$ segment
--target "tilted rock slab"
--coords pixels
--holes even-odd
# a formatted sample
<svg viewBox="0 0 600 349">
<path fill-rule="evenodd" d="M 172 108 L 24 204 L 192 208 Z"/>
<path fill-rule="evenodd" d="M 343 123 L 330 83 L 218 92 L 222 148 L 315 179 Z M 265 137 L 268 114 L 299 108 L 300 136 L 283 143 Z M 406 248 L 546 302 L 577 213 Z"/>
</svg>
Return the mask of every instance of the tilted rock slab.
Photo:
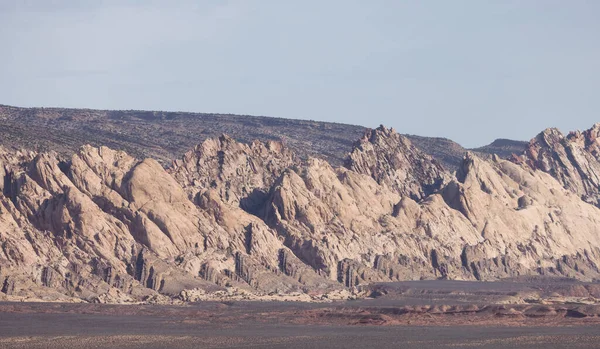
<svg viewBox="0 0 600 349">
<path fill-rule="evenodd" d="M 599 278 L 600 238 L 600 210 L 585 199 L 595 195 L 591 176 L 576 177 L 567 165 L 548 161 L 546 146 L 516 162 L 493 157 L 486 161 L 468 152 L 455 175 L 450 173 L 391 129 L 370 130 L 355 146 L 344 167 L 334 167 L 320 159 L 300 160 L 280 142 L 241 144 L 226 136 L 206 141 L 174 163 L 167 171 L 152 159 L 141 160 L 105 147 L 84 146 L 68 160 L 62 160 L 55 154 L 0 150 L 0 292 L 11 299 L 112 302 L 154 301 L 176 297 L 187 299 L 188 290 L 220 291 L 227 287 L 259 293 L 321 294 L 374 281 L 433 279 L 491 280 L 520 275 L 561 275 L 590 281 Z M 581 151 L 580 157 L 568 155 L 565 159 L 578 159 L 578 167 L 594 172 L 596 149 L 591 130 L 582 136 L 572 135 L 568 146 Z M 551 131 L 544 142 L 553 144 Z"/>
</svg>

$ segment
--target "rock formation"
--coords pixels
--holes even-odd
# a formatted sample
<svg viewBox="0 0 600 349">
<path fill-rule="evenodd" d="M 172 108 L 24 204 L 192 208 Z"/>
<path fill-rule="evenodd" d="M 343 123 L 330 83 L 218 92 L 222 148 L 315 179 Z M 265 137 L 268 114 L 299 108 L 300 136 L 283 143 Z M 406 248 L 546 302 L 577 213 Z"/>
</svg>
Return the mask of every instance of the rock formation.
<svg viewBox="0 0 600 349">
<path fill-rule="evenodd" d="M 151 157 L 163 164 L 167 164 L 205 140 L 217 138 L 224 133 L 238 141 L 249 144 L 256 140 L 281 140 L 302 159 L 309 157 L 319 157 L 336 166 L 343 163 L 353 144 L 366 131 L 364 126 L 306 120 L 298 120 L 259 116 L 156 111 L 72 109 L 62 108 L 24 108 L 0 105 L 0 134 L 1 144 L 8 148 L 25 148 L 40 151 L 55 151 L 68 158 L 83 145 L 104 146 L 125 151 L 130 155 L 140 159 Z M 448 169 L 453 171 L 460 163 L 466 149 L 449 139 L 406 135 L 417 148 L 434 157 Z M 519 154 L 525 149 L 526 142 L 500 140 L 486 146 L 471 150 L 479 154 L 496 153 L 504 158 L 514 153 Z"/>
<path fill-rule="evenodd" d="M 406 195 L 416 200 L 420 200 L 440 189 L 449 175 L 436 161 L 413 146 L 410 140 L 390 129 L 381 126 L 374 130 L 367 131 L 363 137 L 355 145 L 346 162 L 346 167 L 358 173 L 369 175 L 375 179 L 379 184 L 387 186 L 401 195 Z"/>
<path fill-rule="evenodd" d="M 0 150 L 0 292 L 10 299 L 75 300 L 106 302 L 160 301 L 171 298 L 192 299 L 190 295 L 217 292 L 229 287 L 259 294 L 322 294 L 376 281 L 435 279 L 489 280 L 524 275 L 557 275 L 591 281 L 600 278 L 600 209 L 588 203 L 597 203 L 597 128 L 565 137 L 549 129 L 531 142 L 526 153 L 509 161 L 494 156 L 487 160 L 468 152 L 454 175 L 393 130 L 382 127 L 367 132 L 355 145 L 343 167 L 336 167 L 321 159 L 301 160 L 280 142 L 241 144 L 226 136 L 204 141 L 166 170 L 153 159 L 135 159 L 124 152 L 102 147 L 84 146 L 67 160 L 54 153 Z"/>
<path fill-rule="evenodd" d="M 250 210 L 259 203 L 274 182 L 282 173 L 286 169 L 300 163 L 296 155 L 280 142 L 270 141 L 264 143 L 255 141 L 248 145 L 237 142 L 225 134 L 216 139 L 208 139 L 191 151 L 186 152 L 182 158 L 175 160 L 169 171 L 187 192 L 190 199 L 194 199 L 204 191 L 211 189 L 215 190 L 222 201 Z"/>
<path fill-rule="evenodd" d="M 523 155 L 512 158 L 515 162 L 525 163 L 531 167 L 549 173 L 561 183 L 564 187 L 581 196 L 582 200 L 600 206 L 600 122 L 584 132 L 571 132 L 566 137 L 557 129 L 547 129 L 531 140 Z"/>
</svg>

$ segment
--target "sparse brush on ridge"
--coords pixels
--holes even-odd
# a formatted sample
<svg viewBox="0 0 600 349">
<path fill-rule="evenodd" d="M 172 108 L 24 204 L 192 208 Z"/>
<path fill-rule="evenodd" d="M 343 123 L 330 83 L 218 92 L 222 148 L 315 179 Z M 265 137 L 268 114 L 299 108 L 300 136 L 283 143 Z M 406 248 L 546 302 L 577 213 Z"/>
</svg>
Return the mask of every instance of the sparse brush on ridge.
<svg viewBox="0 0 600 349">
<path fill-rule="evenodd" d="M 0 153 L 0 242 L 0 282 L 2 299 L 81 300 L 99 302 L 120 302 L 189 300 L 220 292 L 253 295 L 305 295 L 314 300 L 324 295 L 348 297 L 352 287 L 380 281 L 431 279 L 489 280 L 526 275 L 564 276 L 590 281 L 600 278 L 600 210 L 596 207 L 598 188 L 597 126 L 587 131 L 566 136 L 548 129 L 530 142 L 525 151 L 506 160 L 494 155 L 487 159 L 468 151 L 453 174 L 399 133 L 384 127 L 366 131 L 353 145 L 342 167 L 319 158 L 298 156 L 285 142 L 270 140 L 245 144 L 226 136 L 206 140 L 166 167 L 151 159 L 134 158 L 125 152 L 104 147 L 83 146 L 70 157 L 51 152 L 18 151 L 4 147 Z"/>
</svg>

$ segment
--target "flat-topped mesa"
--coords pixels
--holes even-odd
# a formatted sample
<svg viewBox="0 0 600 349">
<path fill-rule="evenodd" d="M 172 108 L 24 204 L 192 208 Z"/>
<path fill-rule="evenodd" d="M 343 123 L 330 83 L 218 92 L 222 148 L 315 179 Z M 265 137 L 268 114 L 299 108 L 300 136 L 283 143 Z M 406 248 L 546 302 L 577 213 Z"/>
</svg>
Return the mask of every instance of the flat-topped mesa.
<svg viewBox="0 0 600 349">
<path fill-rule="evenodd" d="M 399 134 L 393 129 L 388 129 L 381 125 L 378 129 L 368 130 L 360 140 L 356 142 L 352 151 L 347 158 L 345 166 L 353 171 L 371 176 L 380 184 L 385 185 L 404 196 L 409 196 L 416 200 L 420 200 L 442 188 L 450 175 L 437 161 L 419 150 L 406 137 Z"/>
<path fill-rule="evenodd" d="M 531 140 L 524 153 L 520 156 L 512 157 L 514 162 L 527 164 L 532 168 L 548 173 L 558 180 L 564 187 L 577 194 L 586 202 L 599 206 L 600 202 L 600 143 L 598 139 L 600 132 L 600 124 L 596 124 L 591 128 L 582 132 L 578 131 L 572 132 L 565 136 L 556 128 L 546 129 Z"/>
<path fill-rule="evenodd" d="M 495 154 L 501 158 L 508 158 L 515 155 L 519 155 L 523 153 L 527 146 L 528 142 L 506 139 L 500 138 L 495 140 L 491 143 L 487 145 L 470 150 L 476 152 L 478 156 L 488 159 Z"/>
<path fill-rule="evenodd" d="M 241 143 L 226 135 L 220 137 L 208 139 L 196 146 L 193 150 L 186 152 L 182 158 L 174 161 L 172 166 L 168 171 L 186 191 L 191 199 L 209 189 L 213 189 L 217 191 L 222 200 L 235 206 L 239 205 L 241 200 L 252 196 L 255 191 L 266 193 L 275 180 L 281 175 L 286 168 L 296 165 L 300 162 L 296 155 L 281 142 L 275 141 L 255 141 L 250 144 Z"/>
</svg>

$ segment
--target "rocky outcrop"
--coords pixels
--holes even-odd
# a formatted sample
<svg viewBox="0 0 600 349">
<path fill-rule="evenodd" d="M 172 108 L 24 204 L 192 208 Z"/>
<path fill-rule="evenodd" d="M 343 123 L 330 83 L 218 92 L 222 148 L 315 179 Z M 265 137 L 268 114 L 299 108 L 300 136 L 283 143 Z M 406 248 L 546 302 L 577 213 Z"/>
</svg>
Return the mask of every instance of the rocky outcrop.
<svg viewBox="0 0 600 349">
<path fill-rule="evenodd" d="M 581 199 L 592 197 L 597 150 L 593 130 L 565 137 L 548 130 L 516 163 L 493 156 L 488 160 L 467 152 L 455 174 L 451 174 L 397 133 L 382 127 L 366 134 L 349 155 L 345 167 L 334 167 L 325 160 L 312 158 L 301 161 L 279 142 L 241 144 L 226 136 L 204 142 L 175 162 L 167 171 L 153 159 L 136 159 L 123 152 L 101 147 L 85 146 L 66 160 L 56 154 L 0 150 L 0 292 L 13 299 L 82 300 L 93 302 L 123 302 L 192 299 L 191 294 L 225 293 L 224 287 L 257 294 L 325 294 L 374 282 L 425 279 L 489 280 L 526 275 L 566 276 L 588 281 L 600 279 L 600 209 Z"/>
<path fill-rule="evenodd" d="M 376 129 L 367 131 L 363 137 L 355 145 L 346 162 L 346 167 L 355 172 L 371 176 L 381 185 L 385 185 L 401 195 L 408 196 L 416 200 L 420 200 L 442 188 L 449 175 L 439 163 L 413 146 L 409 139 L 393 130 L 381 126 Z"/>
<path fill-rule="evenodd" d="M 206 140 L 191 151 L 186 152 L 182 158 L 174 161 L 169 171 L 192 199 L 210 189 L 216 191 L 222 201 L 251 210 L 261 203 L 272 184 L 281 174 L 284 170 L 299 163 L 299 159 L 286 147 L 280 142 L 271 141 L 265 142 L 254 141 L 250 144 L 242 144 L 223 134 L 220 138 Z"/>
<path fill-rule="evenodd" d="M 577 196 L 566 190 L 550 176 L 540 171 L 533 171 L 497 158 L 490 162 L 486 162 L 468 154 L 463 166 L 457 175 L 457 180 L 449 184 L 443 194 L 448 204 L 469 219 L 485 240 L 476 246 L 466 246 L 461 257 L 464 267 L 478 279 L 487 279 L 490 275 L 503 276 L 512 276 L 532 272 L 573 276 L 580 273 L 573 270 L 556 270 L 561 264 L 560 258 L 570 258 L 580 255 L 590 256 L 590 259 L 581 261 L 592 270 L 586 274 L 596 279 L 598 271 L 597 256 L 599 251 L 595 242 L 598 233 L 597 224 L 597 209 L 580 200 Z"/>
<path fill-rule="evenodd" d="M 513 157 L 513 161 L 526 164 L 532 168 L 548 173 L 558 180 L 564 187 L 577 194 L 585 201 L 598 206 L 600 205 L 600 124 L 595 124 L 592 128 L 583 132 L 572 132 L 565 136 L 557 129 L 547 129 L 531 140 L 523 155 Z"/>
<path fill-rule="evenodd" d="M 159 293 L 175 296 L 185 289 L 215 290 L 228 285 L 251 288 L 264 292 L 290 292 L 304 289 L 336 289 L 341 287 L 317 276 L 315 272 L 305 267 L 290 253 L 285 263 L 293 277 L 280 270 L 280 254 L 287 249 L 272 231 L 262 221 L 240 209 L 223 203 L 215 189 L 198 196 L 198 205 L 190 201 L 186 192 L 156 161 L 149 159 L 139 161 L 121 152 L 104 147 L 98 148 L 85 146 L 68 161 L 59 161 L 53 153 L 34 154 L 2 152 L 0 241 L 2 248 L 0 259 L 0 276 L 5 294 L 44 299 L 51 292 L 92 301 L 99 299 L 103 301 L 141 300 Z"/>
<path fill-rule="evenodd" d="M 285 238 L 285 242 L 301 259 L 324 275 L 350 286 L 365 282 L 428 278 L 472 279 L 485 280 L 531 273 L 544 273 L 593 279 L 598 276 L 598 246 L 596 242 L 600 232 L 597 228 L 598 210 L 562 188 L 559 183 L 543 172 L 535 172 L 495 157 L 490 163 L 468 153 L 455 178 L 442 191 L 417 202 L 407 196 L 399 196 L 376 183 L 371 177 L 341 168 L 334 169 L 322 161 L 313 160 L 302 170 L 286 172 L 274 186 L 264 213 L 265 220 Z M 564 258 L 579 260 L 580 273 L 574 268 L 564 268 Z"/>
</svg>

